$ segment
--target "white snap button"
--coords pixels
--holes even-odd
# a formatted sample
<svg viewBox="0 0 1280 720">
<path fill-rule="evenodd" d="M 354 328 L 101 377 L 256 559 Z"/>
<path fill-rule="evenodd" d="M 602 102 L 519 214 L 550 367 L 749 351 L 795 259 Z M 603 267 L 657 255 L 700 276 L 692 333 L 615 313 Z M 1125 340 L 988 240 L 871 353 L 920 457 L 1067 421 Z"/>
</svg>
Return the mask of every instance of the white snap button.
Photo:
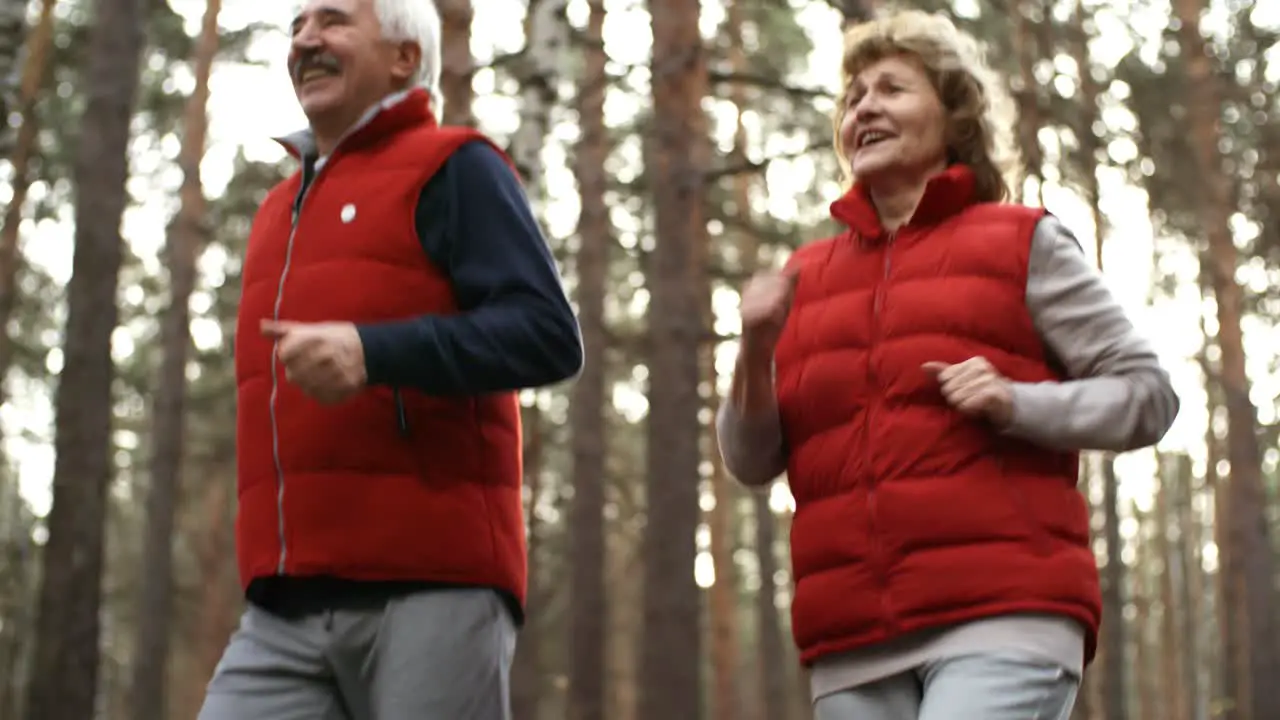
<svg viewBox="0 0 1280 720">
<path fill-rule="evenodd" d="M 341 214 L 340 216 L 343 223 L 349 223 L 354 220 L 356 213 L 356 206 L 353 204 L 346 204 L 341 210 Z"/>
</svg>

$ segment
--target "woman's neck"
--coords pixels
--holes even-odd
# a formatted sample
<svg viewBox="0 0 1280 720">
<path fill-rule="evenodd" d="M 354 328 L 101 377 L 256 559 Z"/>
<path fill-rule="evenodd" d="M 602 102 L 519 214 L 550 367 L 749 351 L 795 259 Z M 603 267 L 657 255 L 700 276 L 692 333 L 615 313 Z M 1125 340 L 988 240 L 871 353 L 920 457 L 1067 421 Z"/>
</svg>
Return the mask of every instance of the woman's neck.
<svg viewBox="0 0 1280 720">
<path fill-rule="evenodd" d="M 889 188 L 872 188 L 870 194 L 880 220 L 881 225 L 886 231 L 893 232 L 910 221 L 924 193 L 926 182 L 921 182 Z"/>
<path fill-rule="evenodd" d="M 910 222 L 924 195 L 929 181 L 936 176 L 946 171 L 946 163 L 940 160 L 935 165 L 915 169 L 902 168 L 900 172 L 891 174 L 887 173 L 876 181 L 869 183 L 870 196 L 878 215 L 881 225 L 886 231 L 891 232 Z"/>
</svg>

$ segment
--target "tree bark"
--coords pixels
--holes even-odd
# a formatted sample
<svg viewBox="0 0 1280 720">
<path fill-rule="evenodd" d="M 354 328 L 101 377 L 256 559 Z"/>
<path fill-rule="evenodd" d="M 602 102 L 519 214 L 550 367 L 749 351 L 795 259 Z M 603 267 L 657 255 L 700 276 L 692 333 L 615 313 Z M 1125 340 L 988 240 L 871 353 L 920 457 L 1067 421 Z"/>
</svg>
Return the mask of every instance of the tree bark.
<svg viewBox="0 0 1280 720">
<path fill-rule="evenodd" d="M 526 505 L 526 530 L 528 538 L 528 596 L 526 604 L 531 616 L 520 636 L 512 669 L 511 688 L 513 718 L 517 720 L 538 720 L 544 701 L 544 688 L 543 639 L 545 635 L 545 585 L 540 560 L 543 529 L 537 511 L 543 492 L 542 481 L 545 459 L 545 427 L 542 412 L 536 403 L 523 411 L 524 444 L 523 449 L 523 465 L 525 484 L 528 499 Z"/>
<path fill-rule="evenodd" d="M 1200 14 L 1208 10 L 1207 0 L 1177 0 L 1173 3 L 1187 79 L 1185 86 L 1188 129 L 1203 185 L 1198 211 L 1208 239 L 1208 253 L 1204 256 L 1217 307 L 1217 340 L 1221 353 L 1219 378 L 1227 413 L 1227 458 L 1230 464 L 1230 538 L 1232 562 L 1240 562 L 1248 642 L 1249 703 L 1255 720 L 1280 716 L 1280 639 L 1275 620 L 1276 595 L 1273 556 L 1266 512 L 1268 504 L 1263 481 L 1256 412 L 1251 400 L 1241 320 L 1245 312 L 1243 290 L 1236 278 L 1239 258 L 1229 222 L 1234 209 L 1231 181 L 1224 172 L 1217 137 L 1221 94 L 1217 72 L 1200 29 Z"/>
<path fill-rule="evenodd" d="M 6 155 L 13 139 L 8 123 L 4 122 L 20 103 L 21 90 L 10 83 L 10 79 L 18 76 L 19 60 L 24 45 L 27 29 L 26 24 L 27 0 L 0 0 L 0 157 Z"/>
<path fill-rule="evenodd" d="M 573 167 L 582 203 L 577 227 L 581 245 L 576 255 L 578 313 L 584 348 L 584 367 L 574 386 L 571 407 L 573 471 L 573 497 L 570 523 L 571 580 L 569 700 L 569 720 L 602 720 L 606 717 L 607 619 L 605 575 L 605 533 L 604 520 L 606 457 L 609 443 L 605 433 L 607 392 L 605 372 L 607 333 L 604 311 L 612 238 L 606 191 L 605 165 L 611 149 L 603 111 L 608 82 L 602 36 L 606 13 L 603 0 L 590 0 L 583 52 L 584 69 L 577 99 L 578 124 L 581 134 Z"/>
<path fill-rule="evenodd" d="M 24 208 L 32 180 L 31 164 L 37 153 L 39 122 L 36 106 L 49 75 L 56 0 L 44 0 L 38 22 L 28 38 L 17 104 L 20 122 L 10 156 L 12 175 L 9 182 L 12 194 L 3 216 L 3 224 L 0 228 L 0 404 L 5 398 L 4 381 L 8 376 L 14 355 L 14 341 L 10 334 L 10 323 L 17 304 L 17 281 L 22 260 L 19 249 L 20 231 Z"/>
<path fill-rule="evenodd" d="M 146 509 L 146 527 L 142 552 L 146 571 L 142 576 L 130 702 L 131 717 L 140 720 L 165 720 L 168 702 L 167 681 L 173 606 L 173 534 L 180 487 L 186 424 L 185 405 L 187 386 L 186 373 L 191 346 L 189 302 L 197 281 L 197 258 L 206 241 L 207 210 L 199 167 L 204 156 L 208 122 L 207 109 L 210 76 L 218 45 L 218 21 L 222 0 L 207 0 L 201 32 L 193 52 L 195 85 L 184 112 L 184 134 L 178 160 L 184 178 L 178 194 L 182 202 L 174 225 L 170 230 L 166 251 L 170 286 L 170 302 L 161 321 L 160 339 L 163 355 L 152 413 L 150 484 Z"/>
<path fill-rule="evenodd" d="M 655 247 L 649 260 L 649 398 L 646 525 L 643 540 L 644 574 L 644 634 L 642 639 L 640 720 L 666 720 L 702 717 L 700 608 L 701 592 L 694 579 L 696 529 L 699 523 L 700 437 L 699 349 L 703 337 L 696 277 L 696 253 L 704 228 L 706 168 L 699 163 L 706 125 L 701 105 L 707 86 L 705 47 L 699 32 L 700 3 L 686 0 L 648 0 L 653 32 L 651 79 L 653 103 L 647 170 L 655 201 Z"/>
<path fill-rule="evenodd" d="M 473 127 L 477 124 L 473 108 L 474 92 L 472 85 L 474 62 L 470 49 L 471 27 L 474 16 L 474 11 L 471 0 L 434 0 L 441 17 L 441 91 L 444 108 L 434 108 L 442 124 Z"/>
<path fill-rule="evenodd" d="M 35 660 L 26 711 L 29 720 L 83 720 L 94 717 L 99 661 L 98 654 L 107 490 L 112 478 L 112 384 L 116 373 L 111 354 L 111 337 L 118 323 L 117 291 L 123 251 L 120 225 L 127 202 L 128 144 L 138 85 L 141 54 L 144 44 L 142 0 L 97 0 L 90 35 L 84 91 L 87 95 L 74 173 L 76 190 L 73 272 L 67 290 L 68 313 L 63 350 L 64 364 L 55 396 L 55 462 L 48 544 L 44 550 Z"/>
</svg>

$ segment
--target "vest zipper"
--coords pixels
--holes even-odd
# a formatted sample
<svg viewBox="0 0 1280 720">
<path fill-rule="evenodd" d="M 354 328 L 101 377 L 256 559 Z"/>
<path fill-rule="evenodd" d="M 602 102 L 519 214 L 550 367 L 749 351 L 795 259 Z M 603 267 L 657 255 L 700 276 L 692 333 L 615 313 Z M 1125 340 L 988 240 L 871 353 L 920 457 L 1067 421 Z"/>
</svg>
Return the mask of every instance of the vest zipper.
<svg viewBox="0 0 1280 720">
<path fill-rule="evenodd" d="M 314 161 L 309 165 L 303 158 L 301 190 L 293 203 L 290 234 L 287 241 L 285 260 L 278 283 L 277 293 L 273 309 L 273 320 L 279 323 L 285 283 L 290 267 L 293 249 L 301 214 L 305 201 L 324 170 L 333 164 L 344 142 L 352 135 L 362 129 L 381 113 L 400 101 L 407 93 L 387 97 L 344 133 L 337 141 L 320 168 L 316 169 Z M 286 529 L 284 508 L 285 488 L 285 479 L 281 457 L 278 421 L 278 402 L 279 374 L 277 357 L 279 344 L 277 339 L 272 346 L 271 390 L 269 408 L 272 438 L 272 453 L 276 471 L 277 493 L 277 525 L 280 548 L 276 571 L 278 576 L 285 574 L 287 556 Z M 401 408 L 397 394 L 397 407 Z"/>
<path fill-rule="evenodd" d="M 896 625 L 896 615 L 889 601 L 887 575 L 884 565 L 885 560 L 883 548 L 877 527 L 876 498 L 877 479 L 873 469 L 867 477 L 867 498 L 868 530 L 873 546 L 873 573 L 881 590 L 880 595 L 881 609 L 886 622 L 891 628 Z M 873 300 L 872 334 L 870 347 L 873 352 L 880 340 L 881 316 L 885 301 L 886 289 L 892 270 L 892 252 L 897 230 L 888 233 L 885 244 L 882 276 L 876 285 Z M 868 386 L 873 394 L 868 409 L 868 416 L 864 425 L 864 448 L 872 448 L 871 428 L 875 425 L 874 415 L 879 403 L 877 384 L 869 353 L 867 368 Z"/>
<path fill-rule="evenodd" d="M 277 494 L 277 526 L 280 549 L 276 569 L 277 575 L 285 575 L 287 555 L 286 530 L 284 507 L 285 491 L 285 478 L 280 450 L 280 437 L 278 419 L 279 364 L 278 359 L 279 340 L 274 340 L 272 347 L 271 392 L 269 405 L 272 437 L 272 451 L 276 472 Z M 273 310 L 273 320 L 279 323 L 285 285 L 289 270 L 302 208 L 323 169 L 332 163 L 332 156 L 318 171 L 304 163 L 302 177 L 302 187 L 293 205 L 290 234 L 287 241 L 285 259 L 279 280 Z"/>
</svg>

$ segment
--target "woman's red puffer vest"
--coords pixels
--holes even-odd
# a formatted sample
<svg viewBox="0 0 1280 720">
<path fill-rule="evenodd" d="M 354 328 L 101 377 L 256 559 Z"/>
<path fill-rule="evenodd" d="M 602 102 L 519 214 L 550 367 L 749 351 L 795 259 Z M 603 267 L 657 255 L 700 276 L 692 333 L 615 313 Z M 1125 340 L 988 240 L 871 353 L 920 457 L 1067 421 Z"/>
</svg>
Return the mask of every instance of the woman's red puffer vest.
<svg viewBox="0 0 1280 720">
<path fill-rule="evenodd" d="M 832 205 L 832 215 L 851 231 L 798 249 L 789 265 L 799 273 L 793 307 L 776 352 L 776 389 L 789 456 L 788 480 L 797 505 L 790 536 L 796 587 L 792 610 L 794 636 L 805 665 L 830 654 L 888 641 L 913 631 L 1018 612 L 1054 613 L 1076 618 L 1087 630 L 1086 660 L 1092 659 L 1100 617 L 1098 574 L 1090 544 L 1087 506 L 1077 487 L 1077 454 L 1052 451 L 1004 435 L 984 421 L 968 418 L 947 405 L 934 378 L 920 366 L 931 361 L 956 363 L 981 355 L 1014 382 L 1051 382 L 1063 379 L 1047 355 L 1024 303 L 1032 233 L 1045 211 L 1014 205 L 973 202 L 973 174 L 961 165 L 933 178 L 912 221 L 891 235 L 884 232 L 864 190 L 858 186 Z"/>
</svg>

